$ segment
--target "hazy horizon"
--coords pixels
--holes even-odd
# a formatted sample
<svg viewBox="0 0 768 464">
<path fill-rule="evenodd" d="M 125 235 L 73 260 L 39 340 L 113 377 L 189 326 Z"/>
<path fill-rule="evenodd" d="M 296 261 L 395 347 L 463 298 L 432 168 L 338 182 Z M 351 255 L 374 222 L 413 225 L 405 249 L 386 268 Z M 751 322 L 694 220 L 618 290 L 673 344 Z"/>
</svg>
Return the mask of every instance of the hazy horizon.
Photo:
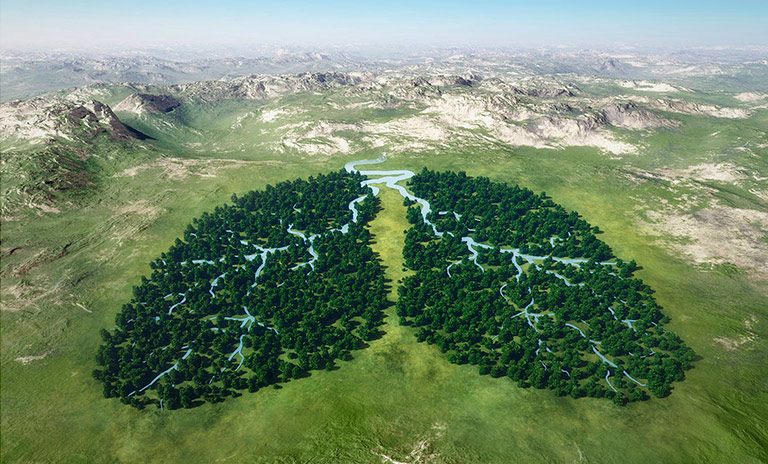
<svg viewBox="0 0 768 464">
<path fill-rule="evenodd" d="M 684 0 L 679 2 L 649 1 L 641 6 L 625 6 L 602 0 L 579 4 L 561 1 L 548 1 L 532 6 L 517 2 L 482 1 L 471 5 L 453 1 L 416 3 L 399 1 L 386 3 L 341 1 L 319 4 L 303 1 L 295 1 L 279 5 L 232 1 L 209 5 L 200 1 L 180 2 L 175 0 L 158 5 L 142 0 L 128 4 L 82 0 L 69 2 L 2 0 L 0 4 L 0 46 L 4 50 L 30 50 L 39 51 L 73 49 L 89 50 L 178 47 L 226 47 L 273 46 L 363 48 L 372 46 L 533 48 L 540 47 L 637 47 L 692 48 L 768 46 L 768 2 L 748 0 L 725 2 Z"/>
</svg>

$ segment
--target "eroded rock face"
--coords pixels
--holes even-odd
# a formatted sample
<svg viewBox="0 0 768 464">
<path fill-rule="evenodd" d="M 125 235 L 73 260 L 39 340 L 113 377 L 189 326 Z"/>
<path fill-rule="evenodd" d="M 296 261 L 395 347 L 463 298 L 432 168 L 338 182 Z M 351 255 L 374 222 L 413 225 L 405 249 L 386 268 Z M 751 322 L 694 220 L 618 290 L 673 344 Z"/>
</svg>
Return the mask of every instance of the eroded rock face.
<svg viewBox="0 0 768 464">
<path fill-rule="evenodd" d="M 564 87 L 562 88 L 529 88 L 523 89 L 515 87 L 514 92 L 521 95 L 538 98 L 552 98 L 571 97 L 575 94 L 569 89 Z"/>
<path fill-rule="evenodd" d="M 469 87 L 475 86 L 483 81 L 482 76 L 475 74 L 467 74 L 462 76 L 456 75 L 438 75 L 428 80 L 429 84 L 436 86 L 446 86 Z"/>
<path fill-rule="evenodd" d="M 602 115 L 607 123 L 614 126 L 634 130 L 641 130 L 650 128 L 669 127 L 674 127 L 676 124 L 669 119 L 640 107 L 635 102 L 629 102 L 625 103 L 616 103 L 605 107 L 602 111 Z"/>
<path fill-rule="evenodd" d="M 88 126 L 91 131 L 91 136 L 94 137 L 103 132 L 108 132 L 113 140 L 127 141 L 136 140 L 146 140 L 148 136 L 122 123 L 109 106 L 94 100 L 90 102 L 77 107 L 72 110 L 69 115 L 69 120 L 76 125 L 78 118 L 80 121 L 85 120 L 90 123 Z"/>
<path fill-rule="evenodd" d="M 97 100 L 69 100 L 39 97 L 31 100 L 5 104 L 0 107 L 0 137 L 27 141 L 31 143 L 37 143 L 57 138 L 61 138 L 72 141 L 88 142 L 101 133 L 108 132 L 112 139 L 121 141 L 144 140 L 150 137 L 122 123 L 109 106 Z"/>
<path fill-rule="evenodd" d="M 649 101 L 649 106 L 653 108 L 674 113 L 697 115 L 736 119 L 749 117 L 752 111 L 741 108 L 727 108 L 687 101 L 682 99 L 656 99 Z"/>
<path fill-rule="evenodd" d="M 149 113 L 157 114 L 170 112 L 180 106 L 181 102 L 173 96 L 167 95 L 155 95 L 143 93 L 137 93 L 128 97 L 115 107 L 115 111 L 126 111 L 138 114 Z"/>
</svg>

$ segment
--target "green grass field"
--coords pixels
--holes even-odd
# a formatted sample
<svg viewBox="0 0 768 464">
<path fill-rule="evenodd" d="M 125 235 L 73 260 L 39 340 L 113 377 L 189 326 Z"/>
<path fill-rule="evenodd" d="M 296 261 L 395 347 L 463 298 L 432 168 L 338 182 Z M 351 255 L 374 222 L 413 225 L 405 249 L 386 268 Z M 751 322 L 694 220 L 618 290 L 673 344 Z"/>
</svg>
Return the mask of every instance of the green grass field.
<svg viewBox="0 0 768 464">
<path fill-rule="evenodd" d="M 331 372 L 313 372 L 311 377 L 216 404 L 178 411 L 137 410 L 101 396 L 101 385 L 90 377 L 101 328 L 108 328 L 140 276 L 149 272 L 147 262 L 166 249 L 190 219 L 228 200 L 231 194 L 262 188 L 265 184 L 339 168 L 351 158 L 326 158 L 301 162 L 244 162 L 235 168 L 223 167 L 182 178 L 169 177 L 163 166 L 148 167 L 132 177 L 112 177 L 95 202 L 81 209 L 3 225 L 3 292 L 6 308 L 2 316 L 2 460 L 10 462 L 384 462 L 382 455 L 404 462 L 763 462 L 768 459 L 768 403 L 765 329 L 755 323 L 753 340 L 729 351 L 716 337 L 738 338 L 744 331 L 745 319 L 766 320 L 765 287 L 739 272 L 702 271 L 657 245 L 637 228 L 632 216 L 633 197 L 655 187 L 644 185 L 633 191 L 616 176 L 617 165 L 589 150 L 544 151 L 524 150 L 433 154 L 392 158 L 380 168 L 451 169 L 518 183 L 537 191 L 545 190 L 556 202 L 581 213 L 605 232 L 601 237 L 624 259 L 635 258 L 644 269 L 637 274 L 652 286 L 674 329 L 701 356 L 683 382 L 676 383 L 671 397 L 617 407 L 607 401 L 555 397 L 550 391 L 518 388 L 512 381 L 479 376 L 473 366 L 450 365 L 435 347 L 417 343 L 410 328 L 398 326 L 393 307 L 388 309 L 384 336 Z M 404 274 L 400 252 L 407 224 L 401 196 L 387 190 L 382 192 L 383 208 L 370 227 L 392 288 Z M 14 308 L 12 295 L 20 289 L 37 298 L 25 307 Z M 16 358 L 44 354 L 45 358 L 22 364 Z M 13 269 L 28 266 L 28 272 L 14 276 Z"/>
</svg>

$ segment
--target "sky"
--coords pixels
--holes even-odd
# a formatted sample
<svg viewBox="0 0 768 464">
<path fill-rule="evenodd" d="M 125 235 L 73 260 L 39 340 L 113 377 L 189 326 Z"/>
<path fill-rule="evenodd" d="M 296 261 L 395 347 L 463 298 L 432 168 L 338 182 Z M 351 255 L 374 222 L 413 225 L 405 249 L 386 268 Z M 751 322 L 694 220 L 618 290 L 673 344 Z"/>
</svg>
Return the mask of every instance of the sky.
<svg viewBox="0 0 768 464">
<path fill-rule="evenodd" d="M 279 44 L 309 47 L 386 45 L 526 48 L 545 46 L 640 46 L 663 47 L 730 46 L 768 46 L 768 0 L 646 0 L 632 1 L 612 0 L 456 1 L 452 0 L 406 1 L 371 0 L 258 1 L 224 0 L 209 2 L 194 0 L 141 0 L 125 1 L 103 0 L 0 0 L 0 48 L 49 50 L 68 49 L 194 46 L 241 46 Z"/>
</svg>

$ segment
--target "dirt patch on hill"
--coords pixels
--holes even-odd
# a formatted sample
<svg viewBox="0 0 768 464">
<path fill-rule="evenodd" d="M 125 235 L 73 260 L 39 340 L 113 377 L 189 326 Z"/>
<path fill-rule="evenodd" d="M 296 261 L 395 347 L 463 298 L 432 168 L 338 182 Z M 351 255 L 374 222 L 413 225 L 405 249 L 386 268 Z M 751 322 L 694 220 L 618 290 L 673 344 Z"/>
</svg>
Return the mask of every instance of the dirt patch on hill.
<svg viewBox="0 0 768 464">
<path fill-rule="evenodd" d="M 68 243 L 61 247 L 53 249 L 49 248 L 39 249 L 21 262 L 15 265 L 10 265 L 4 268 L 0 272 L 1 277 L 17 277 L 27 274 L 42 264 L 62 258 L 68 254 L 67 250 L 72 243 Z"/>
<path fill-rule="evenodd" d="M 50 354 L 51 353 L 47 351 L 39 355 L 33 355 L 18 357 L 14 360 L 17 362 L 21 363 L 22 365 L 26 365 L 34 361 L 42 360 Z"/>
<path fill-rule="evenodd" d="M 630 81 L 624 81 L 618 82 L 619 87 L 649 92 L 661 92 L 666 93 L 679 92 L 678 88 L 669 84 L 661 82 L 637 81 L 632 80 Z"/>
<path fill-rule="evenodd" d="M 668 176 L 689 179 L 702 180 L 706 181 L 733 182 L 747 178 L 747 175 L 742 172 L 734 165 L 730 163 L 722 163 L 718 164 L 710 163 L 705 163 L 692 166 L 686 169 L 675 170 L 671 169 L 663 172 Z"/>
<path fill-rule="evenodd" d="M 740 119 L 747 118 L 752 115 L 751 111 L 741 108 L 733 108 L 721 107 L 713 105 L 695 103 L 680 99 L 657 99 L 655 100 L 647 100 L 650 108 L 676 113 L 694 115 L 707 116 L 719 118 Z"/>
<path fill-rule="evenodd" d="M 122 246 L 124 241 L 133 237 L 157 220 L 165 211 L 163 208 L 153 205 L 146 200 L 141 200 L 114 208 L 114 213 L 105 224 L 109 231 L 112 239 L 116 243 L 118 247 Z"/>
<path fill-rule="evenodd" d="M 768 212 L 727 207 L 717 203 L 693 213 L 688 213 L 677 211 L 646 211 L 645 214 L 649 221 L 645 225 L 645 229 L 652 234 L 662 236 L 661 240 L 663 244 L 685 255 L 698 264 L 732 264 L 749 272 L 750 277 L 768 281 L 768 243 L 764 242 L 765 232 L 768 228 Z"/>
<path fill-rule="evenodd" d="M 753 326 L 759 322 L 756 316 L 753 315 L 748 318 L 744 319 L 744 323 L 746 334 L 741 334 L 737 336 L 729 338 L 727 337 L 717 337 L 713 339 L 714 342 L 722 344 L 725 349 L 729 351 L 734 351 L 744 347 L 748 347 L 757 337 L 753 330 Z"/>
<path fill-rule="evenodd" d="M 684 182 L 697 181 L 713 181 L 727 183 L 732 183 L 751 178 L 748 174 L 732 163 L 727 162 L 725 163 L 703 163 L 679 169 L 667 168 L 662 168 L 651 171 L 633 167 L 626 167 L 624 170 L 626 178 L 636 184 L 642 183 L 648 181 L 664 181 L 674 185 Z M 756 180 L 765 180 L 762 178 L 758 178 L 752 177 Z"/>
<path fill-rule="evenodd" d="M 55 306 L 61 304 L 61 293 L 65 285 L 63 280 L 53 284 L 48 281 L 39 282 L 35 285 L 29 284 L 22 281 L 12 285 L 3 285 L 1 290 L 2 298 L 0 301 L 0 308 L 2 311 L 15 312 L 35 307 L 43 301 L 47 305 Z"/>
<path fill-rule="evenodd" d="M 754 336 L 741 335 L 735 338 L 717 337 L 712 340 L 721 344 L 722 344 L 725 349 L 729 351 L 734 351 L 739 349 L 743 346 L 753 341 L 754 341 Z"/>
<path fill-rule="evenodd" d="M 140 173 L 150 169 L 159 168 L 164 170 L 164 174 L 168 179 L 176 181 L 182 181 L 193 175 L 213 178 L 218 176 L 218 171 L 224 169 L 230 169 L 242 167 L 246 165 L 265 164 L 280 165 L 281 163 L 277 161 L 248 161 L 228 159 L 216 159 L 212 160 L 194 159 L 170 158 L 163 158 L 163 159 L 133 167 L 116 174 L 115 177 L 134 177 Z"/>
<path fill-rule="evenodd" d="M 151 217 L 156 216 L 161 209 L 152 205 L 146 200 L 141 200 L 136 202 L 118 207 L 115 210 L 118 215 L 133 214 L 146 217 L 148 216 Z"/>
<path fill-rule="evenodd" d="M 428 464 L 440 461 L 440 454 L 433 450 L 433 442 L 442 437 L 446 427 L 442 424 L 434 424 L 428 432 L 421 436 L 413 446 L 409 454 L 401 461 L 395 459 L 384 453 L 383 447 L 379 446 L 373 453 L 381 457 L 382 463 L 389 464 Z"/>
<path fill-rule="evenodd" d="M 753 102 L 762 100 L 766 98 L 768 94 L 764 94 L 752 92 L 744 92 L 746 93 L 741 93 L 735 96 L 736 99 L 743 102 Z"/>
</svg>

